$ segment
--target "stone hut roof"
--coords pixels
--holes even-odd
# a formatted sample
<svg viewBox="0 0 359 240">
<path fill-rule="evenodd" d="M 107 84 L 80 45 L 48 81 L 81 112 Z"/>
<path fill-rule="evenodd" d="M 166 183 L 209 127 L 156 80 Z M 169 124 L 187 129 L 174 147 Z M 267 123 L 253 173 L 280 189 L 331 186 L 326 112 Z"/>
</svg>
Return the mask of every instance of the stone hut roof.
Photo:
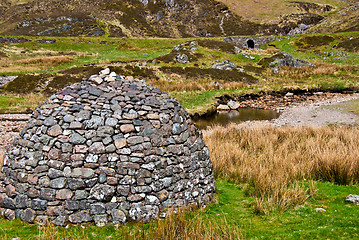
<svg viewBox="0 0 359 240">
<path fill-rule="evenodd" d="M 0 178 L 0 204 L 2 212 L 6 218 L 11 220 L 17 217 L 30 223 L 44 224 L 51 222 L 62 227 L 68 223 L 76 224 L 95 222 L 99 227 L 109 222 L 122 223 L 129 221 L 144 221 L 165 216 L 168 209 L 189 205 L 202 205 L 210 201 L 215 191 L 215 185 L 208 150 L 203 141 L 200 133 L 192 123 L 187 113 L 175 99 L 156 88 L 146 85 L 144 81 L 134 80 L 130 77 L 118 76 L 107 68 L 97 75 L 91 76 L 89 80 L 74 84 L 53 95 L 34 111 L 26 127 L 22 130 L 5 159 Z"/>
</svg>

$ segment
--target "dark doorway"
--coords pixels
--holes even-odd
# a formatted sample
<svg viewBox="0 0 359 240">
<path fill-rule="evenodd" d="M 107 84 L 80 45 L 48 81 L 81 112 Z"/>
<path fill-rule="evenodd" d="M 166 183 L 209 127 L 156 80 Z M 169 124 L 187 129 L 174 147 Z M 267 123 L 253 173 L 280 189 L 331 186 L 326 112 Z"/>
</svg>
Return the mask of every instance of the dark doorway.
<svg viewBox="0 0 359 240">
<path fill-rule="evenodd" d="M 247 45 L 249 49 L 250 48 L 253 49 L 255 44 L 254 45 L 254 41 L 250 39 L 250 40 L 247 41 Z"/>
</svg>

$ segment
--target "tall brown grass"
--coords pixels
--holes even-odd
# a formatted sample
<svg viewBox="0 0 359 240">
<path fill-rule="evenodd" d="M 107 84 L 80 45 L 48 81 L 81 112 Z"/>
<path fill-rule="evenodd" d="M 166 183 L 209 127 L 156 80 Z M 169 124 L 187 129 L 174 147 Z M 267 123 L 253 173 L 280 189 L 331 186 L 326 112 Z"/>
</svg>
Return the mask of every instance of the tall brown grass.
<svg viewBox="0 0 359 240">
<path fill-rule="evenodd" d="M 305 186 L 297 182 L 308 180 L 315 180 L 328 181 L 338 184 L 351 184 L 359 182 L 359 149 L 358 128 L 342 127 L 323 127 L 319 128 L 303 127 L 286 127 L 280 128 L 268 127 L 238 128 L 235 124 L 227 127 L 215 127 L 204 132 L 204 139 L 209 148 L 216 178 L 224 178 L 239 183 L 247 183 L 246 191 L 257 199 L 256 210 L 264 214 L 275 209 L 283 211 L 289 208 L 303 203 L 314 193 L 315 189 L 313 185 Z"/>
<path fill-rule="evenodd" d="M 45 240 L 74 239 L 124 239 L 145 240 L 149 239 L 154 240 L 173 240 L 177 239 L 186 240 L 207 240 L 211 239 L 226 240 L 234 240 L 243 239 L 243 235 L 240 228 L 229 224 L 225 218 L 214 221 L 213 219 L 202 214 L 201 210 L 190 211 L 194 209 L 187 208 L 189 209 L 182 209 L 175 213 L 173 212 L 164 219 L 160 219 L 147 224 L 145 223 L 141 223 L 130 225 L 128 224 L 109 231 L 103 231 L 98 228 L 92 228 L 88 229 L 80 228 L 73 228 L 69 230 L 65 230 L 60 227 L 56 227 L 52 225 L 40 227 L 38 234 L 34 237 Z"/>
<path fill-rule="evenodd" d="M 53 66 L 58 65 L 72 61 L 74 57 L 70 56 L 67 56 L 62 55 L 58 56 L 48 56 L 36 57 L 18 60 L 14 62 L 17 64 L 21 64 L 30 65 L 36 64 L 35 65 L 39 64 L 47 66 Z"/>
<path fill-rule="evenodd" d="M 357 71 L 358 69 L 357 67 L 353 66 L 346 65 L 342 66 L 335 64 L 328 64 L 319 62 L 315 62 L 315 67 L 305 67 L 301 68 L 287 67 L 282 67 L 278 75 L 279 76 L 283 78 L 292 78 L 305 79 L 311 76 L 325 76 L 329 75 L 334 76 L 339 76 L 341 71 L 347 71 L 345 72 L 353 71 Z M 269 68 L 268 72 L 272 71 Z"/>
</svg>

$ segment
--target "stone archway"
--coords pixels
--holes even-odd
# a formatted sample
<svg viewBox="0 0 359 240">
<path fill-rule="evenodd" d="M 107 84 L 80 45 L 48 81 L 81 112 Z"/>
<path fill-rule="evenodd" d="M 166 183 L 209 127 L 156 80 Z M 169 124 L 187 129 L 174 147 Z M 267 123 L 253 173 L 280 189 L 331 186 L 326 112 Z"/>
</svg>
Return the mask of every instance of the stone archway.
<svg viewBox="0 0 359 240">
<path fill-rule="evenodd" d="M 255 45 L 254 41 L 252 39 L 248 39 L 250 40 L 247 40 L 247 47 L 253 49 Z"/>
</svg>

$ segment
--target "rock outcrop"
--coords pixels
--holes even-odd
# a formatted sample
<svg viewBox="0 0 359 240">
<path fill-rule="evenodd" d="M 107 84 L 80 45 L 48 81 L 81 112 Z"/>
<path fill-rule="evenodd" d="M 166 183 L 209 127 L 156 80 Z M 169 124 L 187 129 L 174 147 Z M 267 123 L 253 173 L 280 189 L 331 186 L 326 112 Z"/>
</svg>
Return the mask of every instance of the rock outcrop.
<svg viewBox="0 0 359 240">
<path fill-rule="evenodd" d="M 187 113 L 174 98 L 156 88 L 147 85 L 142 81 L 127 77 L 119 76 L 107 69 L 87 80 L 74 84 L 51 96 L 34 111 L 26 127 L 22 130 L 5 159 L 1 172 L 0 201 L 1 211 L 9 221 L 17 218 L 30 223 L 45 224 L 49 222 L 61 226 L 71 223 L 76 224 L 94 222 L 99 226 L 104 226 L 107 222 L 120 223 L 131 221 L 144 221 L 165 216 L 169 209 L 190 205 L 204 205 L 210 201 L 215 191 L 215 185 L 208 150 L 203 141 L 200 133 L 192 123 Z"/>
</svg>

